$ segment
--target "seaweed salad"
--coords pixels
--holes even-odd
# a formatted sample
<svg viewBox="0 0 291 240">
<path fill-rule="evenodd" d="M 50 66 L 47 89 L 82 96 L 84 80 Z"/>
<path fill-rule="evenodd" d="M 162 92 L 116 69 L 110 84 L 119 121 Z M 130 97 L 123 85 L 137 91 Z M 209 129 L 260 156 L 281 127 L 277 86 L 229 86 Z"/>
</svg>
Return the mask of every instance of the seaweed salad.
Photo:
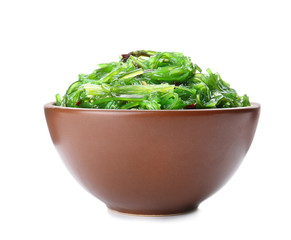
<svg viewBox="0 0 291 240">
<path fill-rule="evenodd" d="M 247 95 L 239 96 L 235 90 L 231 88 L 229 84 L 224 81 L 218 73 L 214 73 L 208 68 L 204 74 L 197 64 L 192 63 L 191 58 L 177 52 L 159 52 L 144 50 L 138 50 L 120 56 L 118 61 L 98 65 L 98 69 L 94 70 L 91 74 L 79 74 L 79 79 L 70 85 L 63 97 L 59 94 L 56 95 L 56 105 L 65 107 L 82 108 L 107 109 L 165 110 L 180 109 L 232 108 L 235 107 L 244 107 L 250 105 L 249 99 Z"/>
</svg>

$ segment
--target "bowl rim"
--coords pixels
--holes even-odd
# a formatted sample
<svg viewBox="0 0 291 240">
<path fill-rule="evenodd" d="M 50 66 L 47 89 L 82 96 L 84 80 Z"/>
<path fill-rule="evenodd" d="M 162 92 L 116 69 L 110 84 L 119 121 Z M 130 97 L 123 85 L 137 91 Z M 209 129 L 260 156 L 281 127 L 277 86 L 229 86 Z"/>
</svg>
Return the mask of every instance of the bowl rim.
<svg viewBox="0 0 291 240">
<path fill-rule="evenodd" d="M 58 106 L 57 107 L 56 102 L 50 102 L 44 105 L 44 109 L 58 109 L 64 111 L 77 111 L 75 112 L 79 111 L 84 112 L 82 111 L 93 112 L 131 112 L 129 113 L 138 112 L 188 112 L 220 112 L 231 111 L 231 112 L 248 110 L 255 109 L 260 109 L 261 105 L 260 104 L 252 101 L 250 106 L 243 107 L 223 108 L 219 108 L 199 109 L 186 109 L 162 110 L 148 110 L 118 109 L 102 109 L 84 108 L 80 108 L 66 107 Z"/>
</svg>

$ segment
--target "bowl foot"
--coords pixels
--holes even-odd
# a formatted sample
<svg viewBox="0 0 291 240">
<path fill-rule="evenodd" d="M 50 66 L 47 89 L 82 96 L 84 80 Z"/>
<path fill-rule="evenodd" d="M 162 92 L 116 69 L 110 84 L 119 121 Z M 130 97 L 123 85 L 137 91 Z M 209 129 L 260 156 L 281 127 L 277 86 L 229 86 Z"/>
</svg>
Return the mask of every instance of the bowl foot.
<svg viewBox="0 0 291 240">
<path fill-rule="evenodd" d="M 180 215 L 189 213 L 195 211 L 198 207 L 198 205 L 193 205 L 193 206 L 181 209 L 170 210 L 166 210 L 157 211 L 159 210 L 152 211 L 144 210 L 135 210 L 121 209 L 107 206 L 109 210 L 115 213 L 127 215 L 136 216 L 154 217 L 173 216 Z"/>
</svg>

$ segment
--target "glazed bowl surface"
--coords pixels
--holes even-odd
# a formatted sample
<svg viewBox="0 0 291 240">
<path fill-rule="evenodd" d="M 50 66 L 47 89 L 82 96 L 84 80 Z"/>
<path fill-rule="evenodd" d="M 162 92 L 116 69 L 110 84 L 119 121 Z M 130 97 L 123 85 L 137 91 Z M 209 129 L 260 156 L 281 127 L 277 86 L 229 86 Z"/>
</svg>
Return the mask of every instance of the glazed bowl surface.
<svg viewBox="0 0 291 240">
<path fill-rule="evenodd" d="M 194 209 L 203 201 L 220 189 L 230 178 L 238 168 L 245 156 L 252 142 L 256 129 L 260 112 L 260 105 L 252 102 L 251 107 L 219 109 L 159 110 L 110 110 L 70 108 L 56 106 L 52 103 L 48 103 L 44 107 L 47 123 L 52 140 L 65 165 L 78 182 L 88 191 L 106 204 L 108 208 L 124 213 L 148 215 L 162 215 L 182 213 Z"/>
</svg>

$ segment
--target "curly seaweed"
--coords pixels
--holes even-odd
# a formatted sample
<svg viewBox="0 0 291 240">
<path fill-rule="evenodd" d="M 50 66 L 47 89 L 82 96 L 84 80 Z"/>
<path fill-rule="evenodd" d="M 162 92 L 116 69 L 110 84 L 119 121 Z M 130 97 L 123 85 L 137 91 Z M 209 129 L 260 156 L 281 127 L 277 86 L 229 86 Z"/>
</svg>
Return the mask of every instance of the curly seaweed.
<svg viewBox="0 0 291 240">
<path fill-rule="evenodd" d="M 179 109 L 229 108 L 236 107 L 244 107 L 250 105 L 249 99 L 247 95 L 239 96 L 235 90 L 231 88 L 229 84 L 224 81 L 218 73 L 214 73 L 208 68 L 204 74 L 198 65 L 192 63 L 191 59 L 181 53 L 175 52 L 160 52 L 141 50 L 120 55 L 120 61 L 103 64 L 99 64 L 97 69 L 90 74 L 80 74 L 78 80 L 70 85 L 62 99 L 59 93 L 56 96 L 56 103 L 58 106 L 78 108 L 113 109 L 134 109 L 155 110 L 168 109 L 166 110 Z"/>
</svg>

